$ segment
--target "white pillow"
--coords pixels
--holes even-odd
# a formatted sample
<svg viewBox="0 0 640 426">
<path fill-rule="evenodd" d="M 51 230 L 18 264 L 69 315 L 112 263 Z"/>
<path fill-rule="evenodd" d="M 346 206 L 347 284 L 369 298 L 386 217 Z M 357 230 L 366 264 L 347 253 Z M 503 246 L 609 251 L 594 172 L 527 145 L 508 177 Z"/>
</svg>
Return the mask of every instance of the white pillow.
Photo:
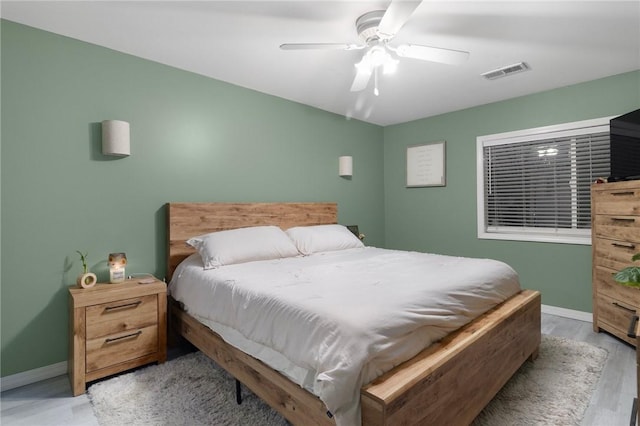
<svg viewBox="0 0 640 426">
<path fill-rule="evenodd" d="M 286 233 L 295 244 L 300 253 L 307 255 L 320 252 L 341 250 L 353 248 L 361 248 L 365 245 L 350 231 L 344 225 L 315 225 L 313 226 L 295 227 L 287 230 Z"/>
<path fill-rule="evenodd" d="M 296 256 L 300 254 L 292 242 L 282 229 L 276 226 L 260 226 L 221 231 L 194 237 L 188 240 L 187 244 L 195 248 L 201 256 L 205 269 L 212 269 L 221 266 L 260 260 L 276 259 Z"/>
</svg>

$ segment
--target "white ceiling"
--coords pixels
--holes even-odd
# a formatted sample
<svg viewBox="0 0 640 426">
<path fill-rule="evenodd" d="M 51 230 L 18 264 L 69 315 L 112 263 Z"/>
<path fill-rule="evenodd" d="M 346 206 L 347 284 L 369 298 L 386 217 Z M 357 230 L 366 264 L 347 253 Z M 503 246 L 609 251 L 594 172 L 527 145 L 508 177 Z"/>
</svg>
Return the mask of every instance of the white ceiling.
<svg viewBox="0 0 640 426">
<path fill-rule="evenodd" d="M 237 1 L 1 1 L 0 8 L 2 18 L 78 39 L 346 116 L 381 125 L 395 124 L 640 69 L 640 0 L 630 1 L 436 1 L 424 0 L 393 42 L 419 44 L 469 51 L 470 59 L 462 65 L 447 65 L 402 58 L 396 74 L 380 77 L 380 95 L 375 97 L 371 86 L 363 92 L 351 93 L 350 88 L 362 51 L 284 51 L 278 48 L 281 43 L 359 43 L 354 24 L 357 17 L 371 10 L 386 9 L 390 1 Z M 480 77 L 481 73 L 522 61 L 526 62 L 532 70 L 492 81 Z"/>
</svg>

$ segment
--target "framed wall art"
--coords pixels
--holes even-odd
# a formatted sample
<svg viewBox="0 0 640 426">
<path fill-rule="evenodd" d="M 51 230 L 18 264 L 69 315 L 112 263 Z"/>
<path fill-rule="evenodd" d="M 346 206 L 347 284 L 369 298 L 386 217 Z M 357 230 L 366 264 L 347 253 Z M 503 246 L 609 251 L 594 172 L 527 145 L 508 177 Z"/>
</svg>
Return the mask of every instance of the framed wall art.
<svg viewBox="0 0 640 426">
<path fill-rule="evenodd" d="M 442 186 L 446 186 L 445 153 L 445 149 L 446 141 L 440 141 L 431 143 L 408 146 L 406 153 L 406 187 L 419 187 Z"/>
</svg>

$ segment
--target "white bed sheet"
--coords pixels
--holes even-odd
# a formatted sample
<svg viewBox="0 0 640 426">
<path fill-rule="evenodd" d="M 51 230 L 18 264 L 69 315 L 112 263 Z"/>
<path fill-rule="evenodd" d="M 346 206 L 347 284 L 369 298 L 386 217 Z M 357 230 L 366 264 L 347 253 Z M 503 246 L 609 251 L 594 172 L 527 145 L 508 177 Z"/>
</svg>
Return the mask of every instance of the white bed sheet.
<svg viewBox="0 0 640 426">
<path fill-rule="evenodd" d="M 365 247 L 317 254 L 308 256 L 231 265 L 204 271 L 199 255 L 192 255 L 179 265 L 169 286 L 170 294 L 185 306 L 187 312 L 218 333 L 229 343 L 261 360 L 318 396 L 334 415 L 338 426 L 360 424 L 359 391 L 362 386 L 513 295 L 520 290 L 517 273 L 506 264 L 495 260 L 466 258 Z"/>
</svg>

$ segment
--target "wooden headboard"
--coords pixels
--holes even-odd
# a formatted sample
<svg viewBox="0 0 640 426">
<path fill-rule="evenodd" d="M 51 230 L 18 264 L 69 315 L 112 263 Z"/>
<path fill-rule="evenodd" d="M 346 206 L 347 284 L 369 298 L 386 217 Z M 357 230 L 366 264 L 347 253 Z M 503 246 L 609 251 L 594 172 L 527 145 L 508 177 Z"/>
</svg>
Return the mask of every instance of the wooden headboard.
<svg viewBox="0 0 640 426">
<path fill-rule="evenodd" d="M 337 203 L 167 203 L 167 280 L 171 279 L 172 275 L 178 264 L 195 251 L 192 247 L 186 245 L 186 241 L 193 236 L 219 231 L 253 226 L 274 225 L 286 229 L 296 226 L 304 226 L 322 224 L 337 224 Z"/>
</svg>

